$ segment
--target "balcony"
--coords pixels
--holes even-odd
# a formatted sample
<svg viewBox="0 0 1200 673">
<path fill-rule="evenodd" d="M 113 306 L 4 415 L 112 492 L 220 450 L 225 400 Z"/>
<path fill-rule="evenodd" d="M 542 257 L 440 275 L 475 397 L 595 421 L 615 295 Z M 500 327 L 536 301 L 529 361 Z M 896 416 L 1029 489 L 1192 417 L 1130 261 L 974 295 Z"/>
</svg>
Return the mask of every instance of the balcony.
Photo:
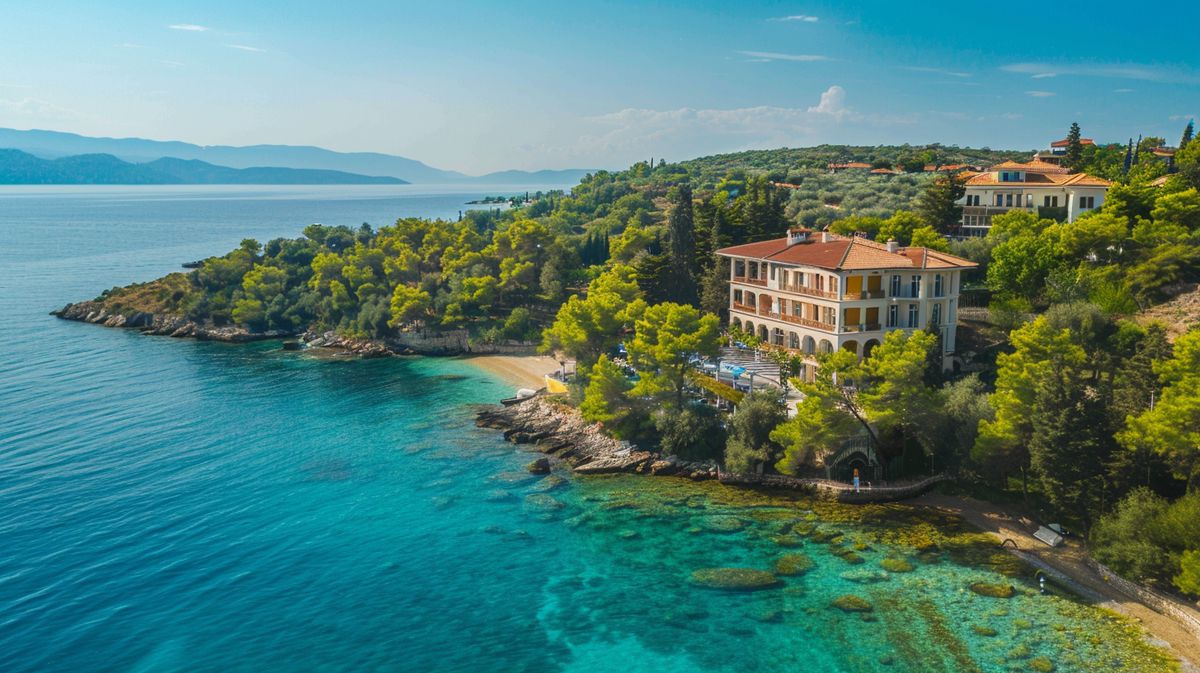
<svg viewBox="0 0 1200 673">
<path fill-rule="evenodd" d="M 756 307 L 749 305 L 740 303 L 735 301 L 731 303 L 731 309 L 747 313 L 753 314 L 757 314 L 757 310 Z"/>
<path fill-rule="evenodd" d="M 838 300 L 838 294 L 834 292 L 790 284 L 780 284 L 781 291 L 827 299 Z"/>
<path fill-rule="evenodd" d="M 847 292 L 845 299 L 848 300 L 858 300 L 879 299 L 886 298 L 886 293 L 881 289 L 877 290 L 866 290 L 856 293 L 851 293 Z"/>
<path fill-rule="evenodd" d="M 836 326 L 831 324 L 798 316 L 785 314 L 773 314 L 771 316 L 786 322 L 799 325 L 813 329 L 830 332 L 836 332 Z"/>
<path fill-rule="evenodd" d="M 755 285 L 764 287 L 767 286 L 767 280 L 755 278 L 734 276 L 732 279 L 733 282 Z"/>
<path fill-rule="evenodd" d="M 866 324 L 847 325 L 843 325 L 841 329 L 841 333 L 849 333 L 872 332 L 879 331 L 882 326 L 878 323 L 864 323 Z"/>
</svg>

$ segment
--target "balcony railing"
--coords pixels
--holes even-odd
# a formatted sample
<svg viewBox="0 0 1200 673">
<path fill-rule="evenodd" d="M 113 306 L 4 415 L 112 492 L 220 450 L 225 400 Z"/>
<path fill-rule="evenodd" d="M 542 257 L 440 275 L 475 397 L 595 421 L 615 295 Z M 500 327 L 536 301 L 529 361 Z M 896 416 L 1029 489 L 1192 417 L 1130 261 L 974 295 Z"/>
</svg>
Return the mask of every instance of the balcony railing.
<svg viewBox="0 0 1200 673">
<path fill-rule="evenodd" d="M 737 302 L 732 302 L 731 306 L 733 310 L 736 310 L 748 313 L 754 314 L 758 313 L 756 307 L 750 305 L 744 304 Z"/>
<path fill-rule="evenodd" d="M 847 300 L 853 300 L 858 299 L 862 300 L 871 299 L 881 299 L 886 297 L 886 293 L 881 289 L 877 290 L 864 290 L 857 293 L 853 293 L 847 292 L 846 297 Z"/>
<path fill-rule="evenodd" d="M 836 326 L 832 324 L 788 314 L 771 313 L 771 316 L 780 320 L 791 323 L 818 330 L 832 332 L 836 331 Z"/>
<path fill-rule="evenodd" d="M 837 293 L 798 285 L 788 284 L 780 284 L 781 289 L 786 292 L 800 294 L 828 299 L 838 299 Z"/>
<path fill-rule="evenodd" d="M 878 323 L 863 323 L 865 324 L 843 325 L 841 329 L 842 333 L 849 333 L 868 332 L 879 331 L 882 326 Z"/>
<path fill-rule="evenodd" d="M 1012 211 L 1032 211 L 1035 207 L 1019 206 L 1007 206 L 982 205 L 978 206 L 964 206 L 962 215 L 988 216 L 1003 214 Z"/>
<path fill-rule="evenodd" d="M 766 287 L 767 283 L 766 279 L 762 279 L 747 277 L 741 277 L 735 276 L 732 280 L 736 282 Z"/>
</svg>

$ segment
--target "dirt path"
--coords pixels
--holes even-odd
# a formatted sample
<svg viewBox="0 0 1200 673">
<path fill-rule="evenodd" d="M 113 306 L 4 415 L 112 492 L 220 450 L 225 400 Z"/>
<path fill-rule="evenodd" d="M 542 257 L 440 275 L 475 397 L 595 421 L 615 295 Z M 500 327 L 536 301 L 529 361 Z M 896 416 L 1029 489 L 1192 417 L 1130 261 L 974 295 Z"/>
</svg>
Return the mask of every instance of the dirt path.
<svg viewBox="0 0 1200 673">
<path fill-rule="evenodd" d="M 1085 591 L 1103 599 L 1102 605 L 1137 619 L 1155 639 L 1165 642 L 1173 654 L 1181 659 L 1183 670 L 1189 672 L 1200 671 L 1200 640 L 1178 622 L 1128 597 L 1107 582 L 1085 562 L 1088 553 L 1079 539 L 1069 538 L 1061 547 L 1051 548 L 1031 536 L 1038 526 L 1030 519 L 1004 511 L 996 505 L 969 498 L 928 493 L 909 502 L 915 505 L 933 508 L 957 514 L 976 527 L 995 536 L 998 541 L 1013 540 L 1021 552 L 1079 584 Z"/>
</svg>

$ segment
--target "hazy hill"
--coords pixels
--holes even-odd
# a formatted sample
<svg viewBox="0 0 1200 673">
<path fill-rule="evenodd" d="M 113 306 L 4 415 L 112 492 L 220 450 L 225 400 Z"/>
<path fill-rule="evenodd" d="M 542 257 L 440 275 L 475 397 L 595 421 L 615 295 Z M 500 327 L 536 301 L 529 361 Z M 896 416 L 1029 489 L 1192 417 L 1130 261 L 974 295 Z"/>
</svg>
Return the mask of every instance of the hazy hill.
<svg viewBox="0 0 1200 673">
<path fill-rule="evenodd" d="M 368 176 L 339 171 L 269 167 L 251 167 L 241 169 L 215 165 L 197 160 L 162 158 L 143 163 L 130 163 L 109 154 L 86 154 L 46 160 L 16 149 L 0 149 L 0 184 L 404 184 L 404 180 L 388 176 Z"/>
<path fill-rule="evenodd" d="M 392 176 L 408 182 L 432 183 L 465 182 L 496 184 L 542 182 L 554 184 L 573 184 L 589 171 L 581 169 L 542 171 L 504 171 L 477 176 L 433 168 L 419 161 L 403 157 L 371 152 L 343 153 L 312 146 L 258 145 L 241 147 L 227 146 L 203 146 L 177 141 L 161 141 L 136 138 L 114 138 L 90 137 L 56 131 L 0 129 L 0 147 L 15 148 L 43 158 L 54 158 L 85 154 L 108 154 L 128 162 L 143 163 L 166 157 L 202 161 L 231 168 L 249 168 L 265 166 L 343 171 L 365 175 Z"/>
</svg>

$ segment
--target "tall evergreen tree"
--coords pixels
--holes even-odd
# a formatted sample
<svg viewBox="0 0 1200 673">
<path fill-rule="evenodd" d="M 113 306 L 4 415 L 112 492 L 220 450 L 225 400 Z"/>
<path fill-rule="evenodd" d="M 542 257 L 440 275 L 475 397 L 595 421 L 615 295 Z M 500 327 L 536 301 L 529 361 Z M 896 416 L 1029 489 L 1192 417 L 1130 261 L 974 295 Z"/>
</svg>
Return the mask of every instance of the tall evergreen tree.
<svg viewBox="0 0 1200 673">
<path fill-rule="evenodd" d="M 1077 122 L 1073 122 L 1068 133 L 1067 138 L 1068 143 L 1065 157 L 1063 162 L 1066 167 L 1072 170 L 1077 170 L 1081 167 L 1083 156 L 1083 149 L 1081 139 L 1081 129 Z"/>
<path fill-rule="evenodd" d="M 1127 151 L 1125 155 L 1123 166 L 1123 171 L 1127 174 L 1132 167 L 1133 161 L 1133 140 L 1131 136 L 1128 143 Z"/>
<path fill-rule="evenodd" d="M 935 179 L 917 199 L 916 209 L 922 220 L 941 234 L 955 229 L 961 220 L 963 208 L 956 202 L 965 195 L 965 181 L 957 176 L 948 174 Z"/>
<path fill-rule="evenodd" d="M 668 300 L 676 303 L 696 305 L 698 301 L 696 274 L 697 268 L 695 230 L 692 191 L 689 185 L 683 184 L 671 189 L 669 195 L 672 205 L 668 220 L 668 247 L 667 256 L 670 264 L 665 273 L 665 294 Z"/>
<path fill-rule="evenodd" d="M 1113 449 L 1112 435 L 1106 429 L 1104 404 L 1083 378 L 1073 376 L 1070 370 L 1053 371 L 1040 385 L 1031 421 L 1032 430 L 1029 446 L 1030 459 L 1032 471 L 1041 484 L 1046 497 L 1058 511 L 1081 519 L 1086 527 L 1090 528 L 1093 513 L 1100 511 L 1106 496 L 1105 465 Z"/>
<path fill-rule="evenodd" d="M 1179 149 L 1184 149 L 1193 138 L 1194 134 L 1194 121 L 1190 119 L 1185 128 L 1179 144 Z"/>
</svg>

